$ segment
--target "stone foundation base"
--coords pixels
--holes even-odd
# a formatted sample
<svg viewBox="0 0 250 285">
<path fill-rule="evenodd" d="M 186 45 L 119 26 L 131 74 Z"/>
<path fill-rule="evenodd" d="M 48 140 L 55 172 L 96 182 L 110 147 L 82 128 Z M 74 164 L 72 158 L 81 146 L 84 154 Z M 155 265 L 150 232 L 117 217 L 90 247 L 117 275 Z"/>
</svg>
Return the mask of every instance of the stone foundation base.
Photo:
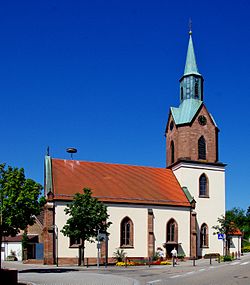
<svg viewBox="0 0 250 285">
<path fill-rule="evenodd" d="M 44 264 L 44 261 L 43 260 L 31 259 L 27 259 L 29 260 L 24 260 L 23 263 L 26 264 Z"/>
<path fill-rule="evenodd" d="M 58 261 L 59 266 L 74 265 L 78 266 L 78 258 L 59 258 Z M 97 258 L 94 257 L 84 258 L 84 265 L 87 266 L 97 265 Z M 100 258 L 99 263 L 101 265 L 105 265 L 105 258 Z M 113 258 L 108 258 L 108 264 L 114 264 L 115 262 Z"/>
</svg>

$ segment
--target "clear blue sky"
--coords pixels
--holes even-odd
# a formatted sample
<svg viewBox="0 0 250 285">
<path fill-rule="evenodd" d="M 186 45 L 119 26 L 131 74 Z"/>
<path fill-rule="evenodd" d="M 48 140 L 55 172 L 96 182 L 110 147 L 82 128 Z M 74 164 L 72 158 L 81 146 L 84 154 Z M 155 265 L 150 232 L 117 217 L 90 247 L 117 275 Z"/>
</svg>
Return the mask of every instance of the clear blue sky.
<svg viewBox="0 0 250 285">
<path fill-rule="evenodd" d="M 228 164 L 226 174 L 226 196 L 227 210 L 235 206 L 245 209 L 250 205 L 249 169 L 250 123 L 250 54 L 250 2 L 246 0 L 232 1 L 136 1 L 102 0 L 96 1 L 35 1 L 2 1 L 0 8 L 0 74 L 1 146 L 0 153 L 1 161 L 13 166 L 24 167 L 27 176 L 43 184 L 44 156 L 49 145 L 52 157 L 69 158 L 66 148 L 72 146 L 79 150 L 74 159 L 161 167 L 165 167 L 165 143 L 164 132 L 170 106 L 179 106 L 179 79 L 183 75 L 188 39 L 188 21 L 191 16 L 193 23 L 193 38 L 198 67 L 205 80 L 204 102 L 214 117 L 220 129 L 219 140 L 220 161 Z"/>
</svg>

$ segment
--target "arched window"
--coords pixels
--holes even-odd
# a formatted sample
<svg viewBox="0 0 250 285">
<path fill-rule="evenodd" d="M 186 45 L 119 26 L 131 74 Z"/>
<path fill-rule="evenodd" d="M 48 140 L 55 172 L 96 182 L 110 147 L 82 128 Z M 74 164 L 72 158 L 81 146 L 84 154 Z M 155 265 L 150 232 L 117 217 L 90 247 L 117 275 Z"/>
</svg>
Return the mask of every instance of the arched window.
<svg viewBox="0 0 250 285">
<path fill-rule="evenodd" d="M 208 189 L 208 180 L 206 175 L 204 174 L 202 174 L 199 179 L 199 196 L 202 197 L 207 197 L 209 196 Z"/>
<path fill-rule="evenodd" d="M 198 82 L 195 82 L 195 98 L 197 99 L 199 96 L 199 89 Z"/>
<path fill-rule="evenodd" d="M 170 146 L 171 150 L 171 163 L 174 163 L 175 159 L 175 152 L 174 147 L 174 143 L 175 142 L 171 141 L 171 148 Z"/>
<path fill-rule="evenodd" d="M 206 158 L 206 142 L 204 137 L 202 136 L 201 136 L 198 141 L 198 159 L 202 159 L 205 160 Z"/>
<path fill-rule="evenodd" d="M 183 99 L 183 87 L 181 87 L 181 102 Z"/>
<path fill-rule="evenodd" d="M 208 240 L 209 236 L 208 231 L 208 226 L 204 223 L 203 223 L 200 230 L 200 245 L 201 249 L 203 247 L 208 247 Z"/>
<path fill-rule="evenodd" d="M 125 217 L 122 221 L 121 223 L 120 234 L 120 246 L 123 247 L 132 247 L 133 245 L 133 224 L 130 218 L 129 217 Z"/>
<path fill-rule="evenodd" d="M 168 223 L 167 224 L 167 242 L 173 242 L 178 243 L 178 227 L 176 221 L 174 219 L 170 219 Z"/>
</svg>

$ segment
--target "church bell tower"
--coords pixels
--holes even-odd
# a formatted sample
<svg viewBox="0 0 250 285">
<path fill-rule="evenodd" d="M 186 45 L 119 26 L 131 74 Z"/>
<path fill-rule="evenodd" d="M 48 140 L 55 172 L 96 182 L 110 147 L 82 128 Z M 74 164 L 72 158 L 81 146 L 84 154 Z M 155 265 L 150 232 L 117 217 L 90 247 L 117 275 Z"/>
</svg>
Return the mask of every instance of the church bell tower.
<svg viewBox="0 0 250 285">
<path fill-rule="evenodd" d="M 218 133 L 219 131 L 213 118 L 207 109 L 203 101 L 203 83 L 204 79 L 198 70 L 194 49 L 192 37 L 192 31 L 189 32 L 189 40 L 185 66 L 184 73 L 180 80 L 180 105 L 176 108 L 171 106 L 166 131 L 167 167 L 181 160 L 198 161 L 202 162 L 217 163 L 218 161 Z"/>
<path fill-rule="evenodd" d="M 212 116 L 209 112 L 204 103 L 203 86 L 203 77 L 199 71 L 197 66 L 192 37 L 192 31 L 189 31 L 189 40 L 184 73 L 180 80 L 180 103 L 178 107 L 171 107 L 169 114 L 165 133 L 166 137 L 167 167 L 171 169 L 178 180 L 192 207 L 192 211 L 190 211 L 190 256 L 200 257 L 210 252 L 217 252 L 222 254 L 222 247 L 218 239 L 213 233 L 213 228 L 217 223 L 218 218 L 225 214 L 225 165 L 218 160 L 218 134 L 219 130 Z"/>
</svg>

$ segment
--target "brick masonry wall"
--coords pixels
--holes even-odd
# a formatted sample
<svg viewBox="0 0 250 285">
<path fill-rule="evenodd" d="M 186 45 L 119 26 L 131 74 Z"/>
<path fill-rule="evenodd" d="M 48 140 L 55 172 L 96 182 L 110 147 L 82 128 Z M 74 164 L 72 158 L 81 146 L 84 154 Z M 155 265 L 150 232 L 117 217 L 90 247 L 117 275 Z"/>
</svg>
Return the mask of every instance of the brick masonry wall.
<svg viewBox="0 0 250 285">
<path fill-rule="evenodd" d="M 60 257 L 58 261 L 59 265 L 78 265 L 78 258 L 66 258 Z M 95 257 L 91 257 L 89 258 L 85 258 L 84 260 L 84 264 L 85 266 L 90 265 L 96 265 L 97 263 L 97 258 Z M 110 264 L 114 264 L 115 262 L 116 261 L 112 258 L 108 258 L 108 263 Z M 100 265 L 104 265 L 105 263 L 105 258 L 100 258 Z"/>
<path fill-rule="evenodd" d="M 39 243 L 42 243 L 43 241 L 43 227 L 37 222 L 35 222 L 34 225 L 30 226 L 28 226 L 27 231 L 28 234 L 31 234 L 38 235 L 39 239 Z"/>
<path fill-rule="evenodd" d="M 52 227 L 54 219 L 54 208 L 53 203 L 50 202 L 45 205 L 44 212 L 44 227 L 43 231 L 44 247 L 44 264 L 46 264 L 50 265 L 54 264 L 54 230 Z"/>
<path fill-rule="evenodd" d="M 153 213 L 148 213 L 148 256 L 151 257 L 154 255 L 154 218 Z"/>
<path fill-rule="evenodd" d="M 169 128 L 170 122 L 173 121 L 172 115 L 170 115 L 169 124 L 168 122 L 166 137 L 167 161 L 167 166 L 171 165 L 171 141 L 175 142 L 174 143 L 175 155 L 175 162 L 181 159 L 187 159 L 195 161 L 200 161 L 213 163 L 217 162 L 217 129 L 208 112 L 204 104 L 201 109 L 196 116 L 194 121 L 189 125 L 185 125 L 177 127 L 174 125 L 172 132 Z M 199 160 L 198 157 L 198 139 L 203 135 L 206 141 L 206 160 Z M 199 115 L 204 115 L 207 119 L 207 125 L 203 126 L 199 124 L 198 119 Z"/>
<path fill-rule="evenodd" d="M 196 212 L 190 212 L 190 257 L 197 257 L 197 225 L 196 216 Z"/>
</svg>

